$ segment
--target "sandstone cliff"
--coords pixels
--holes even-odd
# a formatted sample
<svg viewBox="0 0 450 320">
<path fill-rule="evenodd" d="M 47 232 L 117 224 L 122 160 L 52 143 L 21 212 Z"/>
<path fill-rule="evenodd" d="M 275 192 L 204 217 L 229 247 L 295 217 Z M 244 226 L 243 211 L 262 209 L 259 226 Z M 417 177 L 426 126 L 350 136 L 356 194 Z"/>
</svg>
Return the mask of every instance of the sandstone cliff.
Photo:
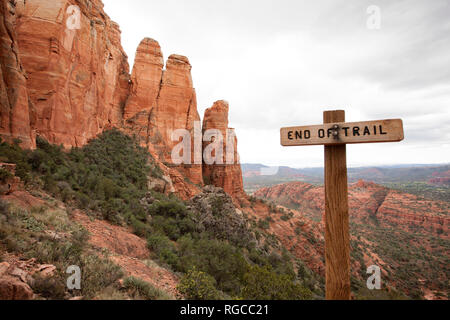
<svg viewBox="0 0 450 320">
<path fill-rule="evenodd" d="M 61 144 L 67 147 L 82 145 L 108 127 L 120 126 L 122 118 L 122 109 L 128 92 L 129 69 L 126 55 L 121 47 L 119 27 L 104 13 L 102 2 L 98 0 L 90 1 L 60 0 L 19 0 L 17 4 L 17 13 L 16 30 L 18 35 L 19 55 L 28 76 L 27 82 L 30 104 L 34 112 L 30 122 L 37 134 L 42 136 L 52 143 Z M 80 11 L 79 17 L 77 12 L 68 10 L 71 5 L 77 5 Z"/>
<path fill-rule="evenodd" d="M 31 148 L 35 146 L 35 141 L 33 133 L 31 129 L 30 113 L 33 111 L 30 107 L 26 83 L 26 74 L 23 68 L 19 54 L 18 39 L 15 29 L 17 14 L 16 5 L 14 1 L 1 0 L 0 5 L 0 38 L 1 42 L 0 51 L 0 137 L 10 140 L 17 138 L 21 140 L 24 147 Z"/>
<path fill-rule="evenodd" d="M 166 64 L 166 69 L 162 75 L 160 92 L 154 109 L 151 113 L 149 127 L 150 140 L 155 147 L 158 157 L 169 166 L 172 165 L 172 150 L 179 141 L 172 141 L 172 132 L 180 129 L 184 129 L 190 132 L 191 146 L 193 152 L 194 145 L 194 129 L 195 123 L 200 123 L 200 117 L 198 113 L 195 89 L 194 90 L 191 74 L 191 65 L 186 57 L 178 55 L 170 55 Z M 191 164 L 186 164 L 177 167 L 192 183 L 199 185 L 203 185 L 202 170 L 201 164 L 194 164 L 194 153 L 191 152 Z"/>
<path fill-rule="evenodd" d="M 124 110 L 124 114 L 125 126 L 140 139 L 142 143 L 148 146 L 149 142 L 149 122 L 151 112 L 155 106 L 160 92 L 162 75 L 164 64 L 162 52 L 158 42 L 149 38 L 143 39 L 137 49 L 131 79 L 131 91 Z"/>
<path fill-rule="evenodd" d="M 209 164 L 206 160 L 203 166 L 203 175 L 206 183 L 222 188 L 236 199 L 244 202 L 246 197 L 243 187 L 243 182 L 241 166 L 239 162 L 239 156 L 237 150 L 237 139 L 233 129 L 228 127 L 228 118 L 229 106 L 226 101 L 221 100 L 214 103 L 212 107 L 206 110 L 203 121 L 203 131 L 204 135 L 209 130 L 218 130 L 221 134 L 222 138 L 222 150 L 212 150 L 211 156 L 216 158 L 215 164 Z M 210 142 L 204 142 L 204 149 L 208 153 L 207 149 Z M 211 139 L 217 141 L 218 136 Z M 222 164 L 216 162 L 220 159 Z M 221 151 L 221 155 L 215 153 Z"/>
<path fill-rule="evenodd" d="M 186 57 L 178 55 L 169 56 L 166 66 L 166 70 L 164 70 L 163 54 L 159 45 L 154 39 L 145 38 L 140 44 L 136 52 L 136 57 L 131 79 L 131 92 L 125 107 L 124 117 L 125 121 L 125 126 L 130 133 L 137 135 L 140 139 L 159 160 L 167 166 L 176 169 L 195 185 L 203 185 L 201 164 L 194 164 L 194 129 L 195 123 L 200 123 L 200 118 L 197 109 L 196 95 L 191 76 L 191 65 Z M 172 150 L 179 141 L 172 141 L 172 132 L 182 129 L 187 130 L 191 133 L 190 143 L 192 147 L 190 160 L 191 164 L 175 165 L 172 160 Z"/>
</svg>

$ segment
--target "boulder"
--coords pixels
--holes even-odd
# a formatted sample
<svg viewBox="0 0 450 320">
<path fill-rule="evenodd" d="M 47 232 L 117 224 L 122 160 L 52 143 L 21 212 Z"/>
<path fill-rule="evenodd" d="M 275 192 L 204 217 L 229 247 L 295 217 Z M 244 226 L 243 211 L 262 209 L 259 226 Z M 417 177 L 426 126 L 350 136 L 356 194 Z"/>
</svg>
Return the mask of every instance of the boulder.
<svg viewBox="0 0 450 320">
<path fill-rule="evenodd" d="M 7 262 L 2 262 L 0 265 L 0 300 L 30 300 L 34 298 L 34 294 L 31 288 L 27 283 L 28 273 L 25 271 Z"/>
<path fill-rule="evenodd" d="M 233 203 L 233 199 L 223 189 L 212 186 L 205 186 L 201 193 L 192 198 L 188 208 L 194 212 L 194 218 L 197 222 L 197 226 L 203 231 L 212 232 L 216 238 L 229 241 L 237 245 L 247 245 L 251 243 L 258 244 L 255 236 L 250 230 L 248 222 L 244 217 L 242 213 Z"/>
<path fill-rule="evenodd" d="M 32 290 L 29 285 L 23 282 L 17 278 L 9 276 L 5 276 L 0 278 L 0 300 L 29 300 L 33 299 L 34 295 Z"/>
</svg>

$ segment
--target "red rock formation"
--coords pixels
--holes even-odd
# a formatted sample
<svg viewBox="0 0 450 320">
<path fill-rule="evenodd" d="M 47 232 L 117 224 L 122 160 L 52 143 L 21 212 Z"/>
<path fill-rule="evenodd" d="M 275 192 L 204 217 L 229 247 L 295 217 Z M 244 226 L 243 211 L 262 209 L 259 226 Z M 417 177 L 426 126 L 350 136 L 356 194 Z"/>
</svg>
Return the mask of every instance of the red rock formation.
<svg viewBox="0 0 450 320">
<path fill-rule="evenodd" d="M 203 131 L 204 135 L 209 130 L 218 130 L 222 135 L 223 143 L 221 163 L 208 164 L 205 159 L 203 167 L 203 174 L 205 182 L 224 189 L 229 194 L 234 198 L 244 202 L 247 199 L 243 187 L 242 171 L 237 150 L 237 139 L 234 133 L 234 129 L 228 128 L 228 116 L 229 106 L 226 101 L 216 101 L 213 106 L 205 111 L 203 122 Z M 215 152 L 221 152 L 218 150 L 211 152 L 212 157 L 221 157 Z M 210 143 L 211 142 L 204 142 L 204 151 Z M 232 144 L 231 149 L 228 150 L 229 144 Z"/>
<path fill-rule="evenodd" d="M 159 44 L 154 40 L 146 37 L 140 44 L 137 49 L 131 79 L 131 91 L 124 112 L 125 125 L 135 134 L 140 138 L 142 143 L 148 146 L 149 140 L 149 123 L 151 111 L 156 107 L 157 99 L 159 95 L 161 86 L 161 82 L 164 64 L 163 57 Z"/>
<path fill-rule="evenodd" d="M 80 1 L 76 0 L 18 0 L 16 7 L 13 1 L 2 0 L 1 10 L 6 19 L 0 23 L 2 40 L 8 46 L 2 46 L 0 59 L 2 76 L 0 91 L 1 104 L 0 135 L 8 139 L 21 138 L 25 147 L 35 147 L 36 134 L 55 144 L 62 144 L 67 148 L 81 146 L 106 129 L 117 127 L 129 134 L 137 136 L 163 166 L 165 174 L 172 179 L 173 188 L 185 199 L 198 193 L 203 181 L 201 126 L 189 60 L 184 56 L 172 55 L 168 58 L 165 71 L 160 45 L 155 41 L 146 37 L 137 48 L 135 63 L 130 78 L 127 57 L 121 46 L 119 27 L 105 14 L 101 0 Z M 233 196 L 244 198 L 241 169 L 236 159 L 231 165 L 206 167 L 206 176 Z M 172 141 L 173 132 L 180 129 L 187 130 L 191 136 L 191 164 L 178 164 L 173 161 L 172 152 L 179 141 Z M 205 122 L 206 128 L 217 128 L 225 134 L 228 128 L 228 105 L 225 113 L 214 115 L 214 107 Z M 200 134 L 196 141 L 194 131 Z M 233 154 L 237 160 L 236 147 Z M 238 142 L 234 140 L 234 148 Z"/>
<path fill-rule="evenodd" d="M 202 168 L 200 163 L 195 164 L 194 151 L 194 131 L 195 121 L 200 127 L 200 119 L 197 109 L 196 95 L 191 76 L 191 66 L 187 58 L 179 55 L 170 55 L 166 65 L 166 70 L 163 71 L 163 56 L 159 44 L 153 40 L 146 37 L 140 44 L 137 50 L 135 63 L 133 68 L 131 93 L 125 108 L 125 125 L 128 131 L 140 137 L 142 144 L 146 145 L 157 158 L 167 166 L 180 172 L 194 184 L 203 185 Z M 172 133 L 178 129 L 188 130 L 191 135 L 191 162 L 181 165 L 173 163 L 172 151 L 179 141 L 172 141 Z M 176 172 L 171 174 L 176 176 Z"/>
<path fill-rule="evenodd" d="M 3 255 L 4 262 L 0 263 L 0 300 L 30 300 L 36 298 L 31 288 L 35 282 L 35 278 L 37 275 L 41 278 L 52 278 L 55 274 L 57 270 L 56 266 L 49 264 L 39 264 L 36 258 L 26 260 L 10 253 L 7 253 Z"/>
<path fill-rule="evenodd" d="M 0 50 L 0 137 L 10 141 L 15 138 L 21 139 L 23 147 L 30 148 L 35 147 L 35 141 L 30 124 L 30 112 L 26 82 L 26 76 L 19 55 L 17 39 L 17 35 L 14 27 L 16 22 L 17 15 L 15 1 L 0 0 L 0 39 L 1 43 Z"/>
<path fill-rule="evenodd" d="M 155 147 L 158 157 L 168 166 L 173 166 L 172 155 L 172 150 L 180 142 L 176 141 L 172 141 L 172 133 L 176 130 L 184 129 L 190 132 L 191 138 L 191 164 L 178 165 L 174 166 L 189 179 L 194 184 L 199 185 L 203 185 L 202 168 L 200 163 L 195 164 L 194 147 L 194 130 L 196 122 L 200 126 L 200 117 L 198 113 L 195 89 L 194 90 L 191 74 L 191 65 L 186 57 L 178 55 L 171 55 L 166 64 L 166 69 L 163 73 L 160 91 L 155 108 L 151 112 L 149 128 L 150 141 Z"/>
<path fill-rule="evenodd" d="M 129 71 L 127 57 L 120 44 L 120 31 L 118 25 L 110 20 L 103 10 L 103 3 L 99 0 L 86 1 L 64 0 L 20 0 L 17 4 L 17 32 L 20 51 L 19 56 L 28 75 L 27 86 L 31 105 L 35 110 L 35 116 L 31 122 L 36 131 L 52 143 L 61 144 L 67 147 L 82 145 L 108 127 L 121 125 L 123 108 L 128 92 Z M 79 26 L 70 22 L 77 20 L 77 12 L 68 12 L 69 5 L 77 5 L 80 10 Z"/>
</svg>

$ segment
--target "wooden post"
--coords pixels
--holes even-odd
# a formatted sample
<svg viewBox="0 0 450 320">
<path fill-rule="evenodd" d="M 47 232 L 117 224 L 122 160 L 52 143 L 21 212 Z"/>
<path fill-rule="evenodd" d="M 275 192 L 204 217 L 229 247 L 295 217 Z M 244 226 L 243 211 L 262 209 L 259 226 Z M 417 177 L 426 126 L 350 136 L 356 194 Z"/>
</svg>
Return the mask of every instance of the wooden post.
<svg viewBox="0 0 450 320">
<path fill-rule="evenodd" d="M 325 146 L 325 244 L 326 272 L 326 300 L 350 300 L 351 296 L 350 285 L 350 255 L 348 189 L 346 151 L 346 144 L 338 145 Z M 345 111 L 340 110 L 336 111 L 328 111 L 324 112 L 324 124 L 345 122 Z"/>
<path fill-rule="evenodd" d="M 302 146 L 325 145 L 325 214 L 324 218 L 325 228 L 326 291 L 326 299 L 331 300 L 351 300 L 350 281 L 350 243 L 347 172 L 346 155 L 346 144 L 397 142 L 404 140 L 403 120 L 399 119 L 391 119 L 346 123 L 344 110 L 324 112 L 324 124 L 320 125 L 280 128 L 281 146 Z"/>
</svg>

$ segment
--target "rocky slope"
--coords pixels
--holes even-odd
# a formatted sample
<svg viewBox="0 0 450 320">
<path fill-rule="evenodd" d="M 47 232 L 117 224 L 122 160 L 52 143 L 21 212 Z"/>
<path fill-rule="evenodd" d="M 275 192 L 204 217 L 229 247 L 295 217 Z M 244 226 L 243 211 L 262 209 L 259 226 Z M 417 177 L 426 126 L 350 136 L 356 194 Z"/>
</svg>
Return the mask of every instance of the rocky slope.
<svg viewBox="0 0 450 320">
<path fill-rule="evenodd" d="M 90 299 L 155 299 L 135 295 L 139 287 L 129 287 L 130 279 L 137 279 L 151 285 L 160 299 L 184 298 L 177 288 L 180 282 L 180 273 L 174 273 L 154 250 L 150 250 L 147 241 L 135 233 L 130 227 L 114 225 L 104 220 L 98 220 L 93 217 L 93 212 L 77 209 L 36 188 L 31 193 L 24 188 L 0 196 L 0 300 L 63 299 L 73 300 Z M 233 199 L 221 188 L 207 186 L 196 196 L 187 203 L 198 231 L 214 235 L 215 241 L 225 241 L 238 247 L 252 248 L 265 253 L 260 257 L 270 256 L 275 265 L 282 263 L 281 256 L 276 255 L 282 248 L 276 237 L 271 237 L 253 227 L 245 214 L 233 204 Z M 65 268 L 72 263 L 83 266 L 83 290 L 70 291 L 65 288 L 66 279 Z M 157 199 L 150 194 L 141 200 L 147 204 L 149 209 L 159 203 L 168 203 Z M 157 214 L 147 216 L 148 221 L 159 219 Z M 81 253 L 83 258 L 76 262 L 70 262 Z M 183 241 L 193 241 L 190 236 Z M 254 251 L 251 259 L 255 259 Z M 210 264 L 216 263 L 211 259 Z"/>
<path fill-rule="evenodd" d="M 145 240 L 134 235 L 130 229 L 111 225 L 112 224 L 99 220 L 92 221 L 83 211 L 77 210 L 72 215 L 73 221 L 83 226 L 90 234 L 89 243 L 99 250 L 108 250 L 111 254 L 110 259 L 124 270 L 126 276 L 132 276 L 141 279 L 166 292 L 175 297 L 179 294 L 176 288 L 180 279 L 174 274 L 168 270 L 160 266 L 155 262 L 149 259 L 151 254 L 147 247 L 147 244 Z"/>
<path fill-rule="evenodd" d="M 352 272 L 355 278 L 365 279 L 365 266 L 376 264 L 382 267 L 385 284 L 401 290 L 410 296 L 432 298 L 447 297 L 448 288 L 448 249 L 450 245 L 449 230 L 450 216 L 449 202 L 425 200 L 413 195 L 404 193 L 364 181 L 349 185 L 349 196 L 352 248 Z M 300 182 L 295 182 L 261 189 L 254 194 L 257 197 L 273 201 L 288 208 L 286 212 L 291 212 L 281 217 L 276 215 L 269 228 L 280 237 L 285 245 L 289 247 L 298 257 L 302 257 L 313 270 L 323 274 L 323 223 L 322 219 L 324 210 L 323 188 Z M 267 212 L 259 215 L 259 219 L 266 219 L 274 215 Z"/>
<path fill-rule="evenodd" d="M 35 219 L 41 223 L 45 221 L 45 228 L 31 230 L 27 228 L 20 231 L 24 235 L 36 233 L 43 239 L 46 237 L 58 245 L 63 245 L 63 240 L 68 240 L 74 235 L 67 230 L 83 227 L 89 234 L 88 244 L 91 257 L 101 257 L 106 256 L 109 261 L 120 267 L 123 271 L 122 280 L 113 285 L 124 291 L 123 280 L 129 277 L 135 277 L 147 282 L 173 298 L 179 294 L 176 288 L 180 279 L 177 276 L 150 259 L 150 253 L 145 240 L 134 235 L 129 228 L 112 225 L 105 221 L 91 219 L 84 211 L 70 209 L 64 204 L 41 192 L 35 192 L 36 196 L 32 195 L 26 191 L 20 190 L 4 196 L 0 196 L 0 200 L 11 204 L 18 210 L 22 210 L 28 214 L 27 220 Z M 40 278 L 44 278 L 48 281 L 56 280 L 59 273 L 64 273 L 65 270 L 60 270 L 60 266 L 39 263 L 37 258 L 27 259 L 18 252 L 12 253 L 4 251 L 4 247 L 0 245 L 0 254 L 4 260 L 0 265 L 0 300 L 28 300 L 46 298 L 39 295 L 39 288 L 35 282 Z M 104 292 L 97 292 L 98 298 L 103 299 L 126 299 L 127 295 L 109 297 L 108 289 Z M 83 297 L 77 297 L 66 295 L 65 299 L 82 299 Z M 89 279 L 85 279 L 85 286 L 91 285 Z M 57 288 L 53 288 L 51 294 L 55 294 Z M 102 277 L 96 273 L 95 277 Z"/>
</svg>

